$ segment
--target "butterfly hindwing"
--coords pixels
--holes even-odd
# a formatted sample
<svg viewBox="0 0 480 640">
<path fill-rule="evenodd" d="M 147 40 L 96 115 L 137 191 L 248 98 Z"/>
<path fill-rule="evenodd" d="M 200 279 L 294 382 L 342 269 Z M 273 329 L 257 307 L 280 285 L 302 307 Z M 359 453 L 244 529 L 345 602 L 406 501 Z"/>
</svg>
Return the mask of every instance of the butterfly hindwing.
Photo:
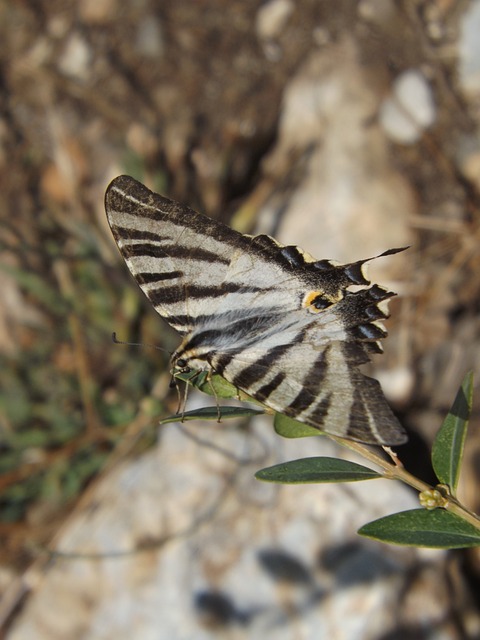
<svg viewBox="0 0 480 640">
<path fill-rule="evenodd" d="M 172 360 L 195 369 L 211 369 L 248 394 L 276 411 L 336 435 L 374 444 L 398 444 L 405 441 L 405 434 L 386 402 L 378 382 L 362 374 L 358 367 L 369 360 L 369 353 L 381 351 L 379 340 L 384 337 L 385 331 L 379 321 L 387 315 L 381 304 L 394 294 L 369 282 L 364 270 L 365 260 L 345 265 L 338 265 L 326 260 L 317 261 L 296 247 L 281 245 L 268 236 L 243 235 L 186 207 L 152 192 L 129 176 L 121 176 L 112 182 L 106 193 L 107 216 L 119 248 L 131 272 L 157 311 L 184 337 Z M 365 287 L 355 292 L 348 290 L 352 284 Z"/>
</svg>

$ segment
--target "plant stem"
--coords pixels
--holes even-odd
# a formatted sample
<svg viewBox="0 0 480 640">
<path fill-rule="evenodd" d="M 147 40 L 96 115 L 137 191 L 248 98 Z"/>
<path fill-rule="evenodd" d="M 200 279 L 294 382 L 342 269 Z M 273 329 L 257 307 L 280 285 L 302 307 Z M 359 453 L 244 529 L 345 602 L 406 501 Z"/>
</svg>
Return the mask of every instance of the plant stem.
<svg viewBox="0 0 480 640">
<path fill-rule="evenodd" d="M 340 445 L 357 453 L 382 469 L 384 478 L 399 480 L 412 487 L 420 492 L 432 490 L 436 488 L 427 484 L 404 469 L 403 466 L 393 464 L 382 457 L 375 451 L 366 445 L 339 437 L 328 434 L 329 437 Z M 462 505 L 452 496 L 446 495 L 447 504 L 445 508 L 469 523 L 476 528 L 480 530 L 480 517 L 475 514 Z"/>
<path fill-rule="evenodd" d="M 435 488 L 417 478 L 404 469 L 403 466 L 396 465 L 386 460 L 375 451 L 366 445 L 339 437 L 328 434 L 335 441 L 342 446 L 354 451 L 375 464 L 383 470 L 385 478 L 400 480 L 411 486 L 421 492 Z"/>
<path fill-rule="evenodd" d="M 479 516 L 462 505 L 454 498 L 449 496 L 447 499 L 448 503 L 445 508 L 452 513 L 453 513 L 468 522 L 477 529 L 480 529 L 480 518 Z"/>
</svg>

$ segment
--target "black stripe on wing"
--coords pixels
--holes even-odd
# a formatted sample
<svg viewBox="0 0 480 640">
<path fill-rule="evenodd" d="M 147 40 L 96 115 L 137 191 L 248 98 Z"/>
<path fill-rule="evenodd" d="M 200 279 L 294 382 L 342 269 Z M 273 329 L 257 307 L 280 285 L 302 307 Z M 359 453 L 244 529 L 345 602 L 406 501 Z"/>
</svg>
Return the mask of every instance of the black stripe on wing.
<svg viewBox="0 0 480 640">
<path fill-rule="evenodd" d="M 227 265 L 230 263 L 230 259 L 220 257 L 214 252 L 197 247 L 188 246 L 177 244 L 164 244 L 160 245 L 155 243 L 137 243 L 135 244 L 124 244 L 123 248 L 128 257 L 140 256 L 157 257 L 155 258 L 185 259 L 210 263 L 217 263 Z"/>
<path fill-rule="evenodd" d="M 255 362 L 249 365 L 244 368 L 232 378 L 232 384 L 243 389 L 248 393 L 250 388 L 267 374 L 271 367 L 275 367 L 276 362 L 290 350 L 295 346 L 296 342 L 284 344 L 275 346 L 270 349 Z M 258 390 L 254 396 L 261 401 L 266 400 L 269 396 L 263 396 Z M 270 392 L 273 391 L 273 387 Z"/>
<path fill-rule="evenodd" d="M 362 374 L 358 370 L 351 371 L 351 377 L 354 388 L 354 396 L 350 414 L 350 421 L 345 437 L 363 442 L 372 443 L 376 442 L 383 445 L 399 445 L 404 443 L 407 439 L 406 433 L 400 424 L 386 401 L 378 381 Z"/>
<path fill-rule="evenodd" d="M 149 241 L 156 243 L 167 241 L 172 241 L 172 236 L 163 236 L 156 232 L 151 232 L 145 229 L 140 230 L 129 227 L 125 227 L 114 224 L 111 227 L 115 237 L 122 239 L 122 241 L 136 240 L 141 241 Z"/>
<path fill-rule="evenodd" d="M 184 345 L 181 352 L 176 352 L 179 358 L 185 353 L 197 350 L 213 355 L 219 353 L 227 353 L 232 350 L 244 351 L 275 332 L 283 316 L 281 308 L 268 309 L 264 315 L 260 315 L 259 310 L 253 314 L 232 312 L 218 315 L 224 319 L 224 324 L 220 323 L 214 313 L 210 317 L 212 321 L 209 329 L 209 322 L 197 322 L 197 327 L 206 326 L 204 330 L 198 329 Z M 239 319 L 232 320 L 235 317 Z"/>
<path fill-rule="evenodd" d="M 302 389 L 298 394 L 286 407 L 286 414 L 295 417 L 304 411 L 308 410 L 315 401 L 316 397 L 319 393 L 325 379 L 329 367 L 328 354 L 330 347 L 328 344 L 318 356 L 307 372 L 304 379 L 304 385 Z M 312 391 L 306 383 L 311 379 L 315 379 L 315 391 L 312 396 Z"/>
<path fill-rule="evenodd" d="M 255 293 L 266 290 L 256 287 L 250 287 L 233 283 L 225 283 L 220 286 L 203 286 L 190 284 L 162 287 L 150 290 L 147 295 L 154 306 L 160 306 L 166 303 L 174 303 L 189 299 L 196 299 L 194 300 L 219 298 L 228 293 L 243 294 Z M 210 318 L 214 319 L 217 314 L 212 314 Z"/>
<path fill-rule="evenodd" d="M 262 386 L 257 390 L 256 395 L 259 400 L 263 402 L 267 401 L 269 397 L 282 383 L 285 380 L 286 376 L 285 372 L 279 371 L 271 380 Z"/>
<path fill-rule="evenodd" d="M 167 272 L 137 272 L 134 277 L 142 284 L 148 284 L 165 281 L 169 280 L 180 279 L 184 276 L 184 272 L 179 270 L 174 270 Z"/>
</svg>

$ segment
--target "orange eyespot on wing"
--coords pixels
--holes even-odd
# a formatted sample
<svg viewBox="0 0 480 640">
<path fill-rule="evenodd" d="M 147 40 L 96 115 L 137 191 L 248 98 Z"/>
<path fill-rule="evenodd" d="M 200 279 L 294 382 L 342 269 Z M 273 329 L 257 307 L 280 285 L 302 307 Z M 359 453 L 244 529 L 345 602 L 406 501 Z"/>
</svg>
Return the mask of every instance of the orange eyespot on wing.
<svg viewBox="0 0 480 640">
<path fill-rule="evenodd" d="M 342 296 L 340 294 L 336 299 L 332 296 L 328 295 L 321 291 L 309 291 L 304 297 L 302 303 L 302 307 L 307 309 L 310 312 L 315 314 L 321 312 L 340 300 L 341 300 Z"/>
</svg>

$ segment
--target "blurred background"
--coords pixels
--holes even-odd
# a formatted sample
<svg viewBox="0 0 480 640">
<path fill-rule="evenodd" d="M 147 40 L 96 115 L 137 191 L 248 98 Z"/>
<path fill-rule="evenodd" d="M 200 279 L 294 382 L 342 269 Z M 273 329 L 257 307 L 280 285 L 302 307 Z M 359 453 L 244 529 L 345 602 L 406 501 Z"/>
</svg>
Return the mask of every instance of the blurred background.
<svg viewBox="0 0 480 640">
<path fill-rule="evenodd" d="M 119 256 L 104 216 L 103 195 L 110 180 L 122 172 L 243 232 L 272 234 L 286 244 L 297 244 L 317 258 L 352 262 L 397 246 L 410 245 L 410 250 L 371 265 L 372 278 L 400 294 L 392 303 L 384 356 L 377 357 L 373 369 L 411 439 L 398 453 L 409 470 L 432 482 L 428 450 L 467 370 L 480 371 L 480 0 L 297 0 L 187 0 L 81 0 L 8 0 L 0 4 L 0 588 L 0 624 L 7 638 L 183 638 L 479 638 L 480 558 L 475 550 L 449 553 L 386 547 L 357 538 L 354 531 L 367 520 L 418 505 L 413 492 L 389 482 L 273 488 L 252 479 L 260 467 L 309 454 L 342 455 L 324 438 L 284 442 L 272 432 L 271 421 L 157 427 L 159 419 L 177 410 L 177 394 L 170 389 L 168 354 L 152 348 L 114 345 L 111 337 L 174 349 L 179 340 L 149 306 Z M 476 400 L 461 485 L 461 500 L 478 512 L 480 467 L 479 404 Z M 192 393 L 187 410 L 206 401 Z"/>
</svg>

